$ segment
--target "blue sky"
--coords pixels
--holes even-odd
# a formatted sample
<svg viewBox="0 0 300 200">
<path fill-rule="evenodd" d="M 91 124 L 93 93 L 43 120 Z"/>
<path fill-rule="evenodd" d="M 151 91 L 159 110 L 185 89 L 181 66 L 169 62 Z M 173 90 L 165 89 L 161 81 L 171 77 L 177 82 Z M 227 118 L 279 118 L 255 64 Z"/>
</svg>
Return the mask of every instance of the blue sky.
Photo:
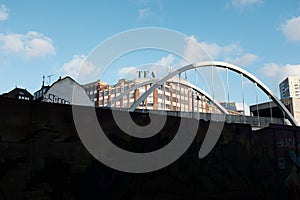
<svg viewBox="0 0 300 200">
<path fill-rule="evenodd" d="M 22 1 L 10 0 L 0 2 L 0 93 L 7 92 L 16 86 L 26 88 L 32 93 L 40 88 L 43 75 L 52 75 L 51 83 L 60 76 L 73 75 L 85 58 L 97 45 L 113 35 L 131 29 L 147 27 L 159 27 L 179 31 L 198 43 L 209 53 L 214 60 L 226 61 L 239 65 L 259 78 L 278 94 L 278 83 L 289 75 L 300 75 L 300 0 L 281 1 L 261 0 L 225 0 L 177 1 L 157 0 L 91 1 L 59 1 L 55 0 L 43 1 Z M 176 65 L 176 58 L 168 53 L 148 51 L 144 57 L 138 53 L 130 55 L 113 64 L 114 72 L 106 76 L 107 82 L 113 82 L 122 76 L 124 71 L 146 63 L 156 63 Z M 231 88 L 237 87 L 233 82 Z"/>
</svg>

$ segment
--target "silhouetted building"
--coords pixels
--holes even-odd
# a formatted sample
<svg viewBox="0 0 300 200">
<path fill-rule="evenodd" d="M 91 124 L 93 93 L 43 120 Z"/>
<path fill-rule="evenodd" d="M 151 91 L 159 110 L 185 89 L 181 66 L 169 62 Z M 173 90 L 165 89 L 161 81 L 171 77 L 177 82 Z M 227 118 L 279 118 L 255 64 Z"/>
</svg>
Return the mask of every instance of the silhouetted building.
<svg viewBox="0 0 300 200">
<path fill-rule="evenodd" d="M 12 90 L 7 93 L 2 94 L 1 96 L 7 98 L 11 98 L 25 100 L 31 100 L 33 99 L 33 95 L 25 89 L 20 88 L 16 87 L 16 88 Z"/>
<path fill-rule="evenodd" d="M 40 89 L 34 93 L 33 101 L 34 100 L 40 101 L 43 100 L 43 97 L 45 93 L 49 90 L 50 86 L 46 86 L 43 84 L 41 88 L 42 89 Z"/>
<path fill-rule="evenodd" d="M 268 102 L 257 104 L 259 105 L 254 105 L 250 106 L 250 112 L 251 112 L 253 116 L 267 117 L 278 118 L 285 118 L 284 114 L 283 113 L 273 101 L 269 102 Z M 281 99 L 281 101 L 286 107 L 293 116 L 298 123 L 300 123 L 300 98 L 283 98 L 285 99 Z"/>
</svg>

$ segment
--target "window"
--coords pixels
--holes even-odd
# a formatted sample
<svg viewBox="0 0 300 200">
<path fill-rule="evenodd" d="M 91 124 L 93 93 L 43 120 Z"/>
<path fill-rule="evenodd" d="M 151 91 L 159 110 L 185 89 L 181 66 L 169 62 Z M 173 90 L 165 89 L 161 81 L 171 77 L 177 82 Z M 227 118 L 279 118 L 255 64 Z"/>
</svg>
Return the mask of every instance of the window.
<svg viewBox="0 0 300 200">
<path fill-rule="evenodd" d="M 132 91 L 130 94 L 130 98 L 134 98 L 134 93 Z"/>
<path fill-rule="evenodd" d="M 129 87 L 127 85 L 124 87 L 124 91 L 127 91 Z"/>
<path fill-rule="evenodd" d="M 170 96 L 166 96 L 166 100 L 169 101 L 170 101 Z"/>
<path fill-rule="evenodd" d="M 117 89 L 117 93 L 121 93 L 121 88 L 119 86 Z"/>
<path fill-rule="evenodd" d="M 158 98 L 161 99 L 163 99 L 163 95 L 162 94 L 158 94 Z"/>
</svg>

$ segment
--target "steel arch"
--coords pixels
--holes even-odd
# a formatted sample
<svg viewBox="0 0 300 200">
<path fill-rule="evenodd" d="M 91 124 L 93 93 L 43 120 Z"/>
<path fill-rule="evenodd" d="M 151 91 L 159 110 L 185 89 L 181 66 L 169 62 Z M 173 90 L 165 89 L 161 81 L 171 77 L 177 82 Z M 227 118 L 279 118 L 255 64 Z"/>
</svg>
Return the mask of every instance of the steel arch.
<svg viewBox="0 0 300 200">
<path fill-rule="evenodd" d="M 137 101 L 133 103 L 129 109 L 129 111 L 134 111 L 137 106 L 143 101 L 157 88 L 165 82 L 171 78 L 179 74 L 188 70 L 203 67 L 211 66 L 223 68 L 228 69 L 237 73 L 241 74 L 248 79 L 254 83 L 256 83 L 258 87 L 266 93 L 274 102 L 287 117 L 290 122 L 293 126 L 298 126 L 297 122 L 281 101 L 276 97 L 268 87 L 257 78 L 253 75 L 245 70 L 235 65 L 229 63 L 217 61 L 202 61 L 204 62 L 199 62 L 194 64 L 190 64 L 183 67 L 177 70 L 172 72 L 158 81 L 141 96 Z"/>
<path fill-rule="evenodd" d="M 115 103 L 125 96 L 126 95 L 127 95 L 134 90 L 144 86 L 153 83 L 151 84 L 155 84 L 160 80 L 158 79 L 152 79 L 145 81 L 136 85 L 133 87 L 132 87 L 126 91 L 122 93 L 118 96 L 114 98 L 111 102 L 106 105 L 106 107 L 110 107 Z M 202 94 L 210 101 L 224 114 L 229 114 L 227 110 L 220 104 L 215 100 L 206 92 L 200 88 L 194 85 L 189 83 L 190 84 L 180 83 L 181 84 L 185 86 L 189 87 Z M 173 82 L 175 83 L 174 80 Z"/>
</svg>

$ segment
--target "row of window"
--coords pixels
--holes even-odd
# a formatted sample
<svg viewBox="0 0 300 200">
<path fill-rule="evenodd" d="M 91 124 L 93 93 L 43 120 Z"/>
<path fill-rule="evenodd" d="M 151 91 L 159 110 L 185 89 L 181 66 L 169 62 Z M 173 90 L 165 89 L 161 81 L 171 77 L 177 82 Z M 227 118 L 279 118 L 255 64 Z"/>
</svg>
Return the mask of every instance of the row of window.
<svg viewBox="0 0 300 200">
<path fill-rule="evenodd" d="M 26 100 L 30 100 L 30 98 L 25 96 L 18 96 L 18 99 Z"/>
</svg>

